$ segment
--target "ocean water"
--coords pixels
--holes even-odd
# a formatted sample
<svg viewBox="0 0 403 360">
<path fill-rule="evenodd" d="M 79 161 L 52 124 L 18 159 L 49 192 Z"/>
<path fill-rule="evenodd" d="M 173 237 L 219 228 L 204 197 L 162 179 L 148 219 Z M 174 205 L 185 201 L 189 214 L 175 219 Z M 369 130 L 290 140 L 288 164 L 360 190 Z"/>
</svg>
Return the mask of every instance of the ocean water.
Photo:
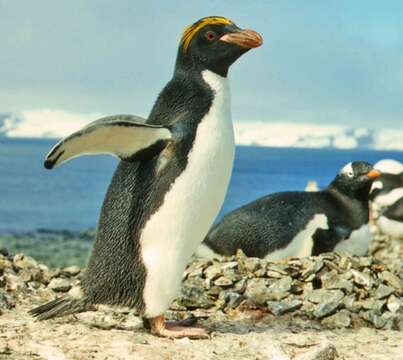
<svg viewBox="0 0 403 360">
<path fill-rule="evenodd" d="M 117 163 L 115 159 L 109 156 L 89 156 L 76 159 L 52 171 L 45 170 L 42 164 L 44 156 L 56 141 L 47 139 L 20 139 L 0 138 L 0 233 L 29 231 L 39 229 L 64 230 L 83 230 L 96 225 L 99 212 L 105 192 Z M 227 212 L 259 197 L 273 192 L 291 190 L 303 190 L 308 180 L 316 180 L 321 187 L 326 186 L 342 166 L 351 161 L 364 160 L 373 163 L 384 158 L 393 158 L 403 161 L 403 152 L 354 150 L 276 148 L 239 146 L 237 149 L 233 175 L 224 205 L 218 218 Z"/>
</svg>

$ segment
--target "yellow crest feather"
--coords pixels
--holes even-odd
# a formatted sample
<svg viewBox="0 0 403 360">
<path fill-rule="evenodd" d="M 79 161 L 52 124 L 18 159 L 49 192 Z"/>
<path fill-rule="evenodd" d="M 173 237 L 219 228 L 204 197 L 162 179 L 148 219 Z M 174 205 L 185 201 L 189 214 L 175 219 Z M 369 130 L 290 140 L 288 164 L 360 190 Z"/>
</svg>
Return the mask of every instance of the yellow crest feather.
<svg viewBox="0 0 403 360">
<path fill-rule="evenodd" d="M 186 52 L 192 40 L 197 33 L 197 32 L 203 28 L 208 25 L 229 25 L 234 23 L 230 20 L 226 18 L 222 17 L 206 17 L 201 19 L 195 23 L 187 27 L 184 32 L 182 37 L 181 42 L 183 45 L 183 51 Z"/>
</svg>

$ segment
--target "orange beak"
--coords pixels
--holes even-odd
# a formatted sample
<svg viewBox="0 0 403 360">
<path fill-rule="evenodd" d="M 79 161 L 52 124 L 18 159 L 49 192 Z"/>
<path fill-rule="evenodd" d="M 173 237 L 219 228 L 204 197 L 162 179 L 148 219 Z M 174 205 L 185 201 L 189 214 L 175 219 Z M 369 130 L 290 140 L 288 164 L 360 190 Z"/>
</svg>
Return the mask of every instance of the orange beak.
<svg viewBox="0 0 403 360">
<path fill-rule="evenodd" d="M 247 48 L 255 48 L 261 46 L 263 43 L 263 39 L 261 35 L 255 31 L 249 29 L 245 29 L 240 31 L 226 34 L 221 36 L 219 40 L 229 43 L 235 44 L 242 47 Z"/>
<path fill-rule="evenodd" d="M 375 169 L 373 169 L 366 174 L 366 175 L 371 178 L 376 178 L 380 176 L 381 174 L 381 172 Z"/>
</svg>

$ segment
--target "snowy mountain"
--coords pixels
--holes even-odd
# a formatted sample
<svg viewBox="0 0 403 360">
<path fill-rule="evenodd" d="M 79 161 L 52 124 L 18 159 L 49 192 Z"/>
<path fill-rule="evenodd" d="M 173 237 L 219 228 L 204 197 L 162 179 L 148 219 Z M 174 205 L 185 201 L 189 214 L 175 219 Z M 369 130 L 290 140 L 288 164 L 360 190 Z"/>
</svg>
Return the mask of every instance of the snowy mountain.
<svg viewBox="0 0 403 360">
<path fill-rule="evenodd" d="M 236 141 L 238 145 L 247 145 L 281 147 L 329 148 L 352 149 L 403 150 L 403 127 L 378 129 L 355 128 L 339 125 L 325 125 L 309 123 L 293 123 L 255 122 L 246 121 L 234 123 Z M 99 114 L 83 114 L 66 112 L 61 110 L 45 110 L 29 110 L 18 114 L 0 113 L 0 136 L 13 137 L 59 138 L 67 135 L 93 120 L 103 116 Z"/>
</svg>

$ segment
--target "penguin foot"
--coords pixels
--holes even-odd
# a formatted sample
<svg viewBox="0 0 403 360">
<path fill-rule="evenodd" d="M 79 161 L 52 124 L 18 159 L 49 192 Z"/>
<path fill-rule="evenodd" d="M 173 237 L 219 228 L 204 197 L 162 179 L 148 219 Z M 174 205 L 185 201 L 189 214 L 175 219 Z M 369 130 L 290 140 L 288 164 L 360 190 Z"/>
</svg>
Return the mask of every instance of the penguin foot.
<svg viewBox="0 0 403 360">
<path fill-rule="evenodd" d="M 151 333 L 158 336 L 172 338 L 179 338 L 188 337 L 194 339 L 203 339 L 208 338 L 208 334 L 203 328 L 192 327 L 188 326 L 195 323 L 195 319 L 187 319 L 180 321 L 166 321 L 163 315 L 150 319 Z"/>
</svg>

